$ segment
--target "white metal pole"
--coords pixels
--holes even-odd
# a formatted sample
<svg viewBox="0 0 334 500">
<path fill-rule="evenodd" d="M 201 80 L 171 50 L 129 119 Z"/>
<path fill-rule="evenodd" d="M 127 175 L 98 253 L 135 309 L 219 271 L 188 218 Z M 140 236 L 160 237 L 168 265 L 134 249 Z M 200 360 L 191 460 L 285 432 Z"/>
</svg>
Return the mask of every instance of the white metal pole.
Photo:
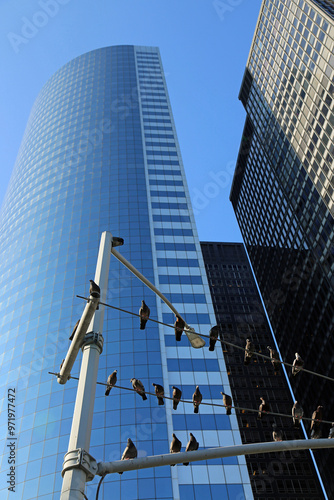
<svg viewBox="0 0 334 500">
<path fill-rule="evenodd" d="M 84 496 L 85 484 L 94 477 L 96 466 L 94 459 L 89 455 L 89 451 L 96 387 L 99 357 L 103 347 L 103 341 L 102 332 L 105 307 L 100 304 L 99 309 L 94 315 L 89 325 L 83 348 L 83 354 L 71 431 L 68 450 L 64 460 L 63 469 L 63 483 L 60 500 L 82 500 Z M 112 234 L 104 231 L 101 236 L 100 245 L 94 281 L 100 286 L 101 294 L 100 301 L 105 303 L 107 289 L 112 240 Z"/>
</svg>

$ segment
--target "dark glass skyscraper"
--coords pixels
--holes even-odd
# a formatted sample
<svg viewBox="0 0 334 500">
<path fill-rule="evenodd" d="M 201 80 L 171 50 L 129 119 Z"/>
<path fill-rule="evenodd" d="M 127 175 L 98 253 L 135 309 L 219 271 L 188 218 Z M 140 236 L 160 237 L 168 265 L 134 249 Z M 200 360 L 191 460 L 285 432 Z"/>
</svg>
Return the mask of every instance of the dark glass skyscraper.
<svg viewBox="0 0 334 500">
<path fill-rule="evenodd" d="M 292 364 L 296 351 L 305 360 L 305 367 L 325 375 L 333 376 L 334 350 L 333 332 L 334 322 L 334 220 L 334 177 L 333 164 L 334 152 L 333 137 L 334 115 L 333 105 L 334 85 L 334 25 L 333 2 L 301 0 L 267 0 L 263 2 L 239 97 L 248 112 L 231 192 L 231 199 L 282 356 Z M 324 419 L 332 421 L 334 414 L 333 382 L 306 374 L 294 377 L 290 374 L 292 388 L 297 399 L 301 401 L 306 415 L 310 417 L 319 404 L 324 406 Z M 334 487 L 332 476 L 333 451 L 320 450 L 314 453 L 329 497 L 334 497 Z M 323 437 L 327 437 L 330 425 L 324 424 L 322 428 Z"/>
<path fill-rule="evenodd" d="M 120 252 L 170 299 L 189 324 L 202 333 L 207 333 L 215 318 L 193 215 L 158 48 L 119 46 L 95 50 L 74 59 L 57 71 L 41 90 L 32 111 L 1 213 L 0 238 L 1 365 L 2 409 L 7 409 L 7 388 L 16 389 L 16 433 L 17 439 L 16 498 L 50 500 L 60 498 L 62 462 L 67 449 L 77 383 L 72 379 L 63 387 L 48 372 L 57 370 L 68 349 L 68 336 L 85 306 L 75 294 L 86 295 L 94 273 L 101 232 L 106 230 L 126 241 Z M 153 382 L 163 384 L 167 395 L 175 384 L 183 391 L 183 398 L 190 400 L 197 384 L 205 401 L 222 403 L 220 390 L 230 391 L 222 353 L 191 349 L 185 337 L 176 345 L 173 328 L 149 323 L 144 331 L 139 330 L 139 319 L 118 311 L 108 311 L 104 324 L 104 349 L 100 359 L 98 380 L 103 383 L 114 369 L 118 369 L 118 384 L 131 388 L 130 378 L 138 377 L 149 391 Z M 181 403 L 174 412 L 169 401 L 160 408 L 155 397 L 144 401 L 134 393 L 113 389 L 106 399 L 103 386 L 97 386 L 90 452 L 98 462 L 119 459 L 129 436 L 135 442 L 139 456 L 168 453 L 173 431 L 185 446 L 191 430 L 202 447 L 241 443 L 236 415 L 226 416 L 224 408 L 203 406 L 195 416 L 192 404 Z M 200 498 L 238 500 L 253 499 L 245 459 L 232 457 L 193 465 L 150 469 L 105 477 L 100 498 L 141 499 Z M 151 317 L 172 325 L 176 319 L 159 299 L 115 260 L 111 260 L 107 301 L 112 305 L 137 313 L 143 298 L 151 310 Z M 7 488 L 8 454 L 6 446 L 7 413 L 1 413 L 1 499 L 13 498 Z M 87 485 L 87 498 L 96 496 L 97 479 Z M 77 376 L 79 365 L 77 361 L 71 375 Z"/>
<path fill-rule="evenodd" d="M 251 340 L 257 352 L 269 356 L 268 345 L 272 350 L 276 348 L 257 289 L 243 244 L 233 243 L 201 242 L 201 246 L 214 308 L 222 339 L 244 349 L 247 339 Z M 253 355 L 248 365 L 244 365 L 244 351 L 223 343 L 222 345 L 233 398 L 233 405 L 240 408 L 236 411 L 243 444 L 272 441 L 273 424 L 283 431 L 284 440 L 305 439 L 302 430 L 293 426 L 291 411 L 294 402 L 283 370 L 280 365 L 274 368 L 270 360 Z M 255 500 L 290 499 L 292 494 L 294 499 L 323 499 L 324 495 L 309 451 L 287 451 L 278 453 L 250 455 L 246 456 L 247 465 Z M 258 419 L 257 411 L 262 396 L 272 411 L 289 417 L 270 415 L 262 419 Z M 251 408 L 253 412 L 244 409 Z"/>
</svg>

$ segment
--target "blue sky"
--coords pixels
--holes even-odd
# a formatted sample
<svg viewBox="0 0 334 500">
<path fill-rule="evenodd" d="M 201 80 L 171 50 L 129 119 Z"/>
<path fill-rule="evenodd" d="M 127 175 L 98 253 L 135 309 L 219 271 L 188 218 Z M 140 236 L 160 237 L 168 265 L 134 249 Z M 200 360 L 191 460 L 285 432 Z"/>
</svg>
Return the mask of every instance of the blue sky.
<svg viewBox="0 0 334 500">
<path fill-rule="evenodd" d="M 0 0 L 1 40 L 0 46 L 2 69 L 0 83 L 0 151 L 1 157 L 0 180 L 0 202 L 2 202 L 32 105 L 40 89 L 51 75 L 64 64 L 78 55 L 103 46 L 122 44 L 158 46 L 161 52 L 166 78 L 200 239 L 208 241 L 242 241 L 229 198 L 230 187 L 245 119 L 245 112 L 238 95 L 262 0 L 168 0 L 95 0 Z"/>
</svg>

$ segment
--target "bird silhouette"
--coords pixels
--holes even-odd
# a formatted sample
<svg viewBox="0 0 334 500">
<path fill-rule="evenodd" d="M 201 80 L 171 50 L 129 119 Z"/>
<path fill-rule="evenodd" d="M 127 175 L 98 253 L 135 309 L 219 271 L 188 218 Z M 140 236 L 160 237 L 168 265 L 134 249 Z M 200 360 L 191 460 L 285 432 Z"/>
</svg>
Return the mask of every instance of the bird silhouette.
<svg viewBox="0 0 334 500">
<path fill-rule="evenodd" d="M 292 414 L 294 427 L 298 428 L 300 426 L 300 422 L 304 414 L 303 408 L 302 407 L 298 402 L 296 400 L 292 408 Z"/>
<path fill-rule="evenodd" d="M 134 444 L 130 438 L 128 438 L 127 441 L 127 445 L 122 455 L 121 460 L 128 460 L 133 459 L 137 457 L 137 450 Z M 120 475 L 124 473 L 123 472 L 119 472 Z"/>
<path fill-rule="evenodd" d="M 219 337 L 219 326 L 217 325 L 210 329 L 209 336 L 210 340 L 209 341 L 209 351 L 214 351 L 215 347 L 215 345 Z"/>
<path fill-rule="evenodd" d="M 199 444 L 196 439 L 192 433 L 190 433 L 190 438 L 187 444 L 185 452 L 191 451 L 195 451 L 198 450 L 199 446 Z M 189 464 L 189 462 L 185 463 L 183 463 L 183 465 L 188 466 Z"/>
<path fill-rule="evenodd" d="M 176 410 L 180 400 L 182 396 L 182 391 L 178 388 L 174 386 L 172 386 L 173 390 L 173 409 Z"/>
<path fill-rule="evenodd" d="M 267 404 L 263 397 L 260 397 L 261 403 L 259 406 L 258 419 L 262 419 L 263 415 L 264 414 L 270 411 L 270 407 L 268 403 Z"/>
<path fill-rule="evenodd" d="M 108 376 L 107 383 L 107 387 L 105 393 L 106 396 L 108 396 L 113 386 L 116 384 L 117 380 L 117 370 L 115 370 Z"/>
<path fill-rule="evenodd" d="M 179 453 L 181 450 L 182 445 L 181 441 L 177 438 L 175 434 L 174 433 L 172 434 L 173 438 L 170 447 L 170 453 Z M 171 466 L 175 466 L 175 464 L 171 464 Z"/>
<path fill-rule="evenodd" d="M 89 294 L 94 297 L 96 298 L 100 298 L 100 288 L 93 280 L 89 280 L 90 282 Z"/>
<path fill-rule="evenodd" d="M 80 322 L 80 318 L 76 323 L 70 336 L 69 339 L 70 340 L 72 341 L 76 332 L 78 326 Z"/>
<path fill-rule="evenodd" d="M 276 423 L 274 423 L 273 425 L 272 423 L 273 431 L 272 436 L 274 441 L 283 441 L 283 434 L 281 429 L 278 429 Z"/>
<path fill-rule="evenodd" d="M 199 406 L 202 400 L 202 395 L 199 389 L 199 385 L 198 387 L 197 385 L 195 391 L 193 395 L 193 399 L 194 413 L 198 413 L 199 411 Z"/>
<path fill-rule="evenodd" d="M 231 415 L 231 413 L 232 399 L 230 395 L 224 394 L 222 391 L 221 393 L 223 397 L 223 403 L 226 409 L 226 415 Z"/>
<path fill-rule="evenodd" d="M 139 311 L 140 321 L 140 329 L 143 330 L 144 330 L 147 322 L 150 315 L 150 309 L 146 304 L 144 300 L 142 300 L 142 304 Z"/>
<path fill-rule="evenodd" d="M 184 320 L 178 316 L 176 316 L 176 320 L 174 324 L 175 331 L 175 335 L 176 341 L 181 341 L 181 337 L 184 330 L 185 324 Z"/>
<path fill-rule="evenodd" d="M 254 352 L 254 345 L 251 340 L 252 339 L 247 338 L 246 341 L 245 351 L 244 360 L 244 365 L 248 365 L 249 364 Z"/>
<path fill-rule="evenodd" d="M 155 393 L 157 397 L 159 406 L 160 405 L 164 405 L 164 390 L 163 386 L 154 383 L 152 384 L 155 388 Z"/>
<path fill-rule="evenodd" d="M 267 346 L 267 348 L 269 351 L 272 365 L 275 370 L 275 371 L 279 368 L 280 362 L 279 356 L 277 351 L 269 346 Z"/>
<path fill-rule="evenodd" d="M 319 405 L 317 408 L 312 414 L 312 419 L 310 428 L 311 432 L 311 439 L 316 439 L 321 438 L 321 424 L 323 416 L 323 406 Z"/>
<path fill-rule="evenodd" d="M 133 388 L 142 398 L 143 400 L 147 400 L 147 397 L 145 393 L 145 389 L 144 386 L 140 380 L 133 378 L 129 381 L 131 381 Z"/>
<path fill-rule="evenodd" d="M 295 376 L 300 372 L 304 364 L 304 362 L 298 353 L 295 353 L 295 358 L 293 362 L 292 371 L 292 375 Z"/>
</svg>

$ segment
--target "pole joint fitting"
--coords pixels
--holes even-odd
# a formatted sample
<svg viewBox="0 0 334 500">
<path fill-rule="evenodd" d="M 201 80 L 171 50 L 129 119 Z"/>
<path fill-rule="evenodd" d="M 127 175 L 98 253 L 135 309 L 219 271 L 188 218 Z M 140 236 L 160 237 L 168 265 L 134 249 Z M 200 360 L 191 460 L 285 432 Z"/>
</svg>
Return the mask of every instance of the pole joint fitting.
<svg viewBox="0 0 334 500">
<path fill-rule="evenodd" d="M 64 456 L 63 468 L 61 473 L 63 478 L 66 471 L 77 468 L 82 469 L 86 474 L 86 482 L 92 481 L 95 476 L 98 469 L 97 463 L 95 459 L 87 452 L 81 448 L 80 448 L 67 452 Z"/>
<path fill-rule="evenodd" d="M 83 351 L 85 347 L 89 345 L 95 345 L 98 347 L 100 354 L 102 353 L 103 349 L 104 340 L 103 336 L 99 332 L 95 332 L 91 331 L 92 332 L 89 332 L 85 335 L 81 348 Z"/>
</svg>

